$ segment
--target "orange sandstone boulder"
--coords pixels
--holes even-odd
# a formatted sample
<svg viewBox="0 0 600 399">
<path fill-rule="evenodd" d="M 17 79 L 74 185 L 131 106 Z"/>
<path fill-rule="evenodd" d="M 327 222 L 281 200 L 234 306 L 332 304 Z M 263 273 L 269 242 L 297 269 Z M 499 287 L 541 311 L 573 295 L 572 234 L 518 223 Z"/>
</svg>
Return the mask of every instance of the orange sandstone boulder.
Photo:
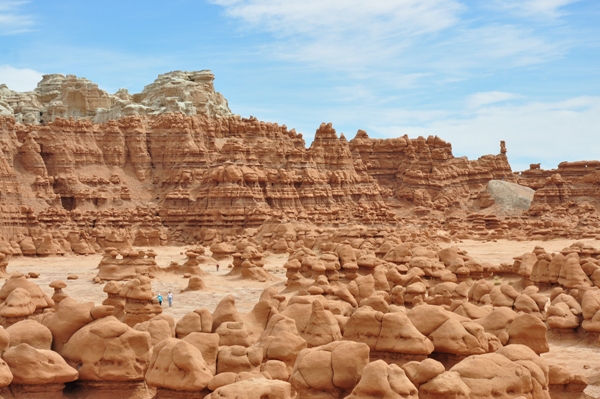
<svg viewBox="0 0 600 399">
<path fill-rule="evenodd" d="M 106 317 L 112 314 L 115 309 L 111 306 L 105 305 L 99 306 L 95 306 L 93 302 L 80 303 L 71 298 L 67 298 L 59 303 L 56 312 L 41 314 L 36 320 L 48 328 L 52 333 L 53 338 L 52 343 L 52 349 L 60 353 L 64 345 L 72 336 L 77 331 L 92 321 Z"/>
<path fill-rule="evenodd" d="M 300 351 L 307 347 L 306 341 L 299 335 L 294 320 L 280 313 L 274 315 L 270 318 L 266 328 L 258 339 L 255 345 L 263 349 L 263 359 L 272 360 L 277 360 L 283 362 L 290 371 Z"/>
<path fill-rule="evenodd" d="M 23 343 L 27 344 L 36 349 L 49 350 L 51 349 L 53 337 L 51 331 L 45 326 L 33 320 L 23 320 L 7 328 L 6 330 L 10 335 L 10 345 L 11 347 L 19 345 Z"/>
<path fill-rule="evenodd" d="M 147 372 L 145 376 L 146 381 L 149 386 L 169 389 L 179 391 L 199 391 L 205 389 L 213 376 L 202 356 L 202 353 L 194 346 L 186 341 L 173 338 L 168 338 L 154 347 Z"/>
<path fill-rule="evenodd" d="M 369 349 L 366 344 L 347 341 L 337 341 L 329 344 L 301 351 L 297 358 L 289 381 L 298 393 L 298 399 L 319 398 L 340 398 L 352 391 L 359 381 L 363 370 L 369 362 Z"/>
<path fill-rule="evenodd" d="M 199 332 L 208 333 L 212 332 L 213 322 L 213 317 L 208 309 L 204 308 L 200 308 L 186 314 L 176 323 L 175 330 L 177 338 L 183 338 L 193 332 Z"/>
<path fill-rule="evenodd" d="M 410 319 L 404 314 L 400 312 L 396 312 L 383 314 L 368 307 L 363 307 L 355 311 L 346 324 L 343 339 L 366 343 L 372 351 L 376 351 L 408 354 L 413 355 L 429 355 L 434 349 L 432 342 L 428 339 L 414 327 Z"/>
<path fill-rule="evenodd" d="M 330 311 L 323 308 L 323 304 L 318 301 L 314 301 L 312 305 L 312 312 L 306 327 L 301 335 L 306 342 L 309 348 L 327 344 L 331 342 L 339 340 L 342 336 L 339 325 L 336 319 Z"/>
<path fill-rule="evenodd" d="M 259 371 L 263 356 L 263 349 L 256 347 L 246 348 L 242 346 L 234 346 L 220 347 L 217 358 L 217 373 L 228 372 L 233 372 L 238 373 L 248 371 Z"/>
<path fill-rule="evenodd" d="M 2 358 L 8 365 L 13 375 L 12 384 L 31 385 L 60 384 L 73 381 L 78 378 L 78 372 L 74 368 L 70 367 L 60 355 L 54 351 L 38 349 L 32 347 L 27 344 L 23 343 L 8 349 L 2 354 Z"/>
<path fill-rule="evenodd" d="M 164 340 L 175 337 L 175 322 L 172 316 L 161 314 L 147 321 L 136 324 L 133 328 L 138 331 L 144 331 L 149 333 L 151 337 L 151 344 L 153 347 Z"/>
<path fill-rule="evenodd" d="M 33 301 L 29 292 L 23 288 L 18 287 L 13 290 L 10 293 L 0 305 L 0 324 L 6 327 L 18 322 L 26 319 L 34 313 L 36 309 L 35 304 Z"/>
<path fill-rule="evenodd" d="M 81 380 L 92 381 L 142 381 L 150 359 L 150 333 L 137 331 L 113 317 L 109 316 L 89 323 L 74 333 L 63 347 L 61 353 L 69 364 L 77 368 L 79 372 Z"/>
<path fill-rule="evenodd" d="M 243 380 L 222 386 L 215 389 L 212 393 L 205 397 L 205 399 L 294 399 L 296 395 L 290 383 L 277 380 L 270 380 L 262 378 L 253 378 L 251 379 Z"/>
<path fill-rule="evenodd" d="M 419 399 L 444 399 L 448 398 L 459 399 L 472 399 L 471 390 L 468 385 L 464 383 L 459 373 L 451 371 L 445 371 L 419 386 Z"/>
<path fill-rule="evenodd" d="M 417 389 L 407 377 L 403 369 L 395 364 L 388 365 L 384 360 L 378 360 L 368 364 L 363 370 L 361 378 L 359 382 L 346 399 L 364 399 L 371 398 L 394 399 L 419 399 Z"/>
<path fill-rule="evenodd" d="M 533 350 L 536 354 L 544 353 L 549 351 L 549 346 L 546 334 L 547 330 L 546 324 L 538 317 L 534 315 L 521 313 L 516 316 L 507 331 L 509 336 L 508 344 L 520 344 L 525 345 Z"/>
</svg>

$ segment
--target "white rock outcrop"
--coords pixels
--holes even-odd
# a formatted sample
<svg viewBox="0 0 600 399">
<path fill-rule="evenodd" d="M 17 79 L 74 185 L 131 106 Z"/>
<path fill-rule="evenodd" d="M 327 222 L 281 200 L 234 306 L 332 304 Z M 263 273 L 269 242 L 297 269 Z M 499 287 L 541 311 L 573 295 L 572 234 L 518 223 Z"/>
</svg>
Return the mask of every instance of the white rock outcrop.
<svg viewBox="0 0 600 399">
<path fill-rule="evenodd" d="M 141 93 L 131 95 L 126 89 L 121 89 L 114 94 L 109 94 L 87 79 L 71 75 L 53 74 L 45 75 L 33 91 L 21 93 L 10 90 L 5 84 L 0 84 L 0 115 L 14 116 L 18 123 L 33 124 L 42 124 L 52 121 L 57 117 L 91 120 L 95 123 L 105 123 L 109 120 L 116 120 L 123 116 L 136 115 L 155 115 L 170 112 L 179 112 L 189 116 L 200 114 L 205 114 L 212 117 L 232 115 L 226 99 L 213 89 L 214 74 L 208 70 L 187 72 L 183 71 L 175 71 L 159 75 L 153 83 L 145 87 Z"/>
</svg>

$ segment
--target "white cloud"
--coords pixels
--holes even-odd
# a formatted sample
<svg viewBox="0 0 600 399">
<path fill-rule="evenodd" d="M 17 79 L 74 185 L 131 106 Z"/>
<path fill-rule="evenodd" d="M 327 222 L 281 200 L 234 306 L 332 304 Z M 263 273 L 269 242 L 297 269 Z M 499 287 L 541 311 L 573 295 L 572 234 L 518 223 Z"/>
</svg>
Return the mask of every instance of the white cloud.
<svg viewBox="0 0 600 399">
<path fill-rule="evenodd" d="M 472 108 L 477 108 L 486 105 L 505 101 L 513 99 L 520 96 L 513 93 L 498 91 L 490 91 L 488 92 L 480 92 L 469 96 L 466 101 L 468 106 Z"/>
<path fill-rule="evenodd" d="M 401 77 L 437 74 L 435 84 L 466 77 L 475 69 L 482 68 L 489 70 L 507 69 L 546 62 L 565 56 L 568 47 L 566 43 L 538 35 L 534 29 L 509 23 L 481 22 L 465 18 L 467 6 L 454 0 L 380 0 L 374 3 L 361 0 L 307 0 L 300 2 L 281 0 L 211 0 L 224 8 L 226 15 L 242 22 L 242 27 L 272 34 L 272 40 L 265 43 L 261 49 L 266 56 L 294 63 L 301 63 L 310 68 L 360 73 L 374 72 L 390 86 L 401 79 L 381 78 L 385 74 Z"/>
<path fill-rule="evenodd" d="M 306 0 L 299 3 L 285 0 L 213 0 L 213 3 L 223 6 L 227 16 L 243 21 L 243 26 L 272 34 L 276 42 L 269 44 L 264 48 L 265 53 L 274 54 L 285 60 L 322 66 L 324 64 L 337 69 L 346 69 L 385 64 L 396 57 L 414 44 L 418 37 L 437 33 L 455 25 L 459 22 L 459 15 L 464 7 L 455 0 L 379 0 L 375 2 L 366 2 L 362 0 Z"/>
<path fill-rule="evenodd" d="M 401 33 L 407 35 L 439 31 L 457 23 L 457 13 L 463 8 L 456 0 L 379 0 L 375 2 L 366 2 L 362 0 L 305 0 L 301 2 L 282 0 L 213 0 L 214 3 L 225 7 L 227 14 L 280 35 L 292 35 L 301 34 L 309 36 L 335 35 L 347 33 L 385 36 Z"/>
<path fill-rule="evenodd" d="M 34 25 L 34 21 L 32 16 L 21 13 L 19 9 L 21 5 L 29 3 L 29 1 L 6 1 L 0 0 L 0 35 L 12 35 L 26 32 L 31 30 Z"/>
<path fill-rule="evenodd" d="M 436 135 L 452 143 L 454 156 L 466 155 L 472 159 L 488 153 L 498 154 L 500 140 L 506 140 L 509 160 L 514 171 L 527 169 L 530 163 L 541 163 L 544 168 L 555 168 L 559 162 L 592 159 L 597 159 L 600 152 L 600 114 L 600 97 L 591 97 L 583 96 L 556 102 L 533 102 L 517 105 L 497 105 L 477 109 L 463 117 L 438 118 L 428 123 L 414 125 L 394 123 L 388 118 L 389 125 L 372 126 L 368 131 L 372 137 L 396 137 L 407 134 L 411 137 Z"/>
<path fill-rule="evenodd" d="M 570 4 L 580 1 L 581 0 L 497 0 L 493 3 L 500 8 L 513 12 L 519 15 L 528 16 L 532 16 L 556 18 L 563 15 L 561 8 Z"/>
<path fill-rule="evenodd" d="M 37 85 L 37 84 L 42 78 L 42 73 L 31 69 L 20 69 L 12 67 L 8 65 L 0 65 L 0 84 L 6 84 L 10 90 L 22 92 L 33 90 Z"/>
</svg>

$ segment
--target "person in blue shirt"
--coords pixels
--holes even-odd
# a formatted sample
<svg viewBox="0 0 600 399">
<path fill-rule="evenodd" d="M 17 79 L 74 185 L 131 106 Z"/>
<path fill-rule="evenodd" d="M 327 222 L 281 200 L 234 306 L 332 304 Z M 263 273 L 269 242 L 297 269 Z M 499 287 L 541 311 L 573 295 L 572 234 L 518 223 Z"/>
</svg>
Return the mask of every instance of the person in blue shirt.
<svg viewBox="0 0 600 399">
<path fill-rule="evenodd" d="M 160 293 L 159 293 L 157 297 L 157 299 L 159 303 L 159 305 L 161 305 L 162 307 L 163 298 Z"/>
</svg>

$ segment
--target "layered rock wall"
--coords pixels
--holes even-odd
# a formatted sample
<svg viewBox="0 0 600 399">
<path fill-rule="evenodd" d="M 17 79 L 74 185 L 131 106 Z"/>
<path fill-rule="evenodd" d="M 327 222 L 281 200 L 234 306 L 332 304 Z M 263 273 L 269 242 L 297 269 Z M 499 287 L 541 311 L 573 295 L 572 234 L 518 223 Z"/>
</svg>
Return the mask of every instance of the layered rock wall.
<svg viewBox="0 0 600 399">
<path fill-rule="evenodd" d="M 0 226 L 6 239 L 21 234 L 42 239 L 44 229 L 62 230 L 60 234 L 52 233 L 55 240 L 81 237 L 90 246 L 105 247 L 101 242 L 112 230 L 134 241 L 138 238 L 164 242 L 165 226 L 177 234 L 199 235 L 199 229 L 258 227 L 269 218 L 305 221 L 317 224 L 403 224 L 407 217 L 417 217 L 419 225 L 439 226 L 456 233 L 461 216 L 454 211 L 479 212 L 489 201 L 482 197 L 488 182 L 495 180 L 513 181 L 537 190 L 529 216 L 538 216 L 540 209 L 564 206 L 571 198 L 598 197 L 598 162 L 562 163 L 556 171 L 544 171 L 535 167 L 520 174 L 512 174 L 503 141 L 498 155 L 486 155 L 476 160 L 453 156 L 451 144 L 437 137 L 373 139 L 361 129 L 350 142 L 329 124 L 320 125 L 309 148 L 300 134 L 286 126 L 230 114 L 226 100 L 214 90 L 212 72 L 174 72 L 162 75 L 140 93 L 132 95 L 122 90 L 111 96 L 90 81 L 72 76 L 47 75 L 31 93 L 16 93 L 0 87 L 0 148 L 0 204 L 2 211 Z M 488 228 L 504 230 L 500 220 L 495 220 Z"/>
</svg>

